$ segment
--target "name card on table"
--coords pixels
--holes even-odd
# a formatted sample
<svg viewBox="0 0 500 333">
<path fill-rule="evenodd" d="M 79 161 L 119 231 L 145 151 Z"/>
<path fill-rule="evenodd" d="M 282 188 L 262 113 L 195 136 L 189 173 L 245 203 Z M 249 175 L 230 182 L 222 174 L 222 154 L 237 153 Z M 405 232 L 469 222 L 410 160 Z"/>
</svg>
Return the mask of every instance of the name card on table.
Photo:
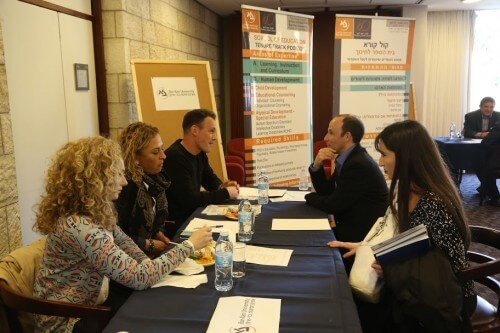
<svg viewBox="0 0 500 333">
<path fill-rule="evenodd" d="M 206 333 L 216 333 L 225 332 L 232 333 L 243 332 L 266 333 L 279 333 L 279 327 L 281 304 L 281 299 L 258 298 L 238 296 L 224 297 L 220 298 Z"/>
<path fill-rule="evenodd" d="M 331 228 L 329 222 L 327 218 L 320 219 L 272 219 L 272 230 L 330 230 Z"/>
<path fill-rule="evenodd" d="M 240 186 L 239 191 L 238 199 L 250 199 L 257 198 L 258 196 L 258 189 L 256 188 L 245 187 L 241 187 Z M 282 189 L 270 189 L 269 188 L 268 193 L 269 198 L 273 198 L 282 197 L 287 191 L 288 190 Z"/>
<path fill-rule="evenodd" d="M 247 263 L 250 263 L 262 265 L 285 266 L 284 267 L 288 266 L 293 250 L 287 249 L 278 249 L 247 245 L 245 253 Z"/>
<path fill-rule="evenodd" d="M 309 191 L 293 191 L 287 190 L 287 191 L 282 197 L 269 199 L 273 202 L 285 202 L 289 201 L 298 202 L 306 202 L 305 196 L 309 193 L 311 192 Z"/>
</svg>

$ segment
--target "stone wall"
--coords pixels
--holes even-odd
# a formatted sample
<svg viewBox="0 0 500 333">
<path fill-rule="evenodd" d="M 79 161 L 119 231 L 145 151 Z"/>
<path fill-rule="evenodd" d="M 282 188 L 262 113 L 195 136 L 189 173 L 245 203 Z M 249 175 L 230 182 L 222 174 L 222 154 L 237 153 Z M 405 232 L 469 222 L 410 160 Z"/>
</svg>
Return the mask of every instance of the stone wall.
<svg viewBox="0 0 500 333">
<path fill-rule="evenodd" d="M 210 62 L 214 91 L 219 114 L 221 114 L 221 106 L 220 89 L 221 85 L 218 16 L 194 0 L 103 0 L 102 5 L 103 28 L 109 115 L 110 135 L 115 139 L 121 130 L 131 122 L 137 121 L 137 115 L 130 63 L 130 59 L 181 60 L 206 60 Z"/>
<path fill-rule="evenodd" d="M 7 84 L 7 79 L 5 63 L 2 30 L 0 25 L 0 258 L 22 245 L 18 200 L 13 138 L 12 133 Z"/>
</svg>

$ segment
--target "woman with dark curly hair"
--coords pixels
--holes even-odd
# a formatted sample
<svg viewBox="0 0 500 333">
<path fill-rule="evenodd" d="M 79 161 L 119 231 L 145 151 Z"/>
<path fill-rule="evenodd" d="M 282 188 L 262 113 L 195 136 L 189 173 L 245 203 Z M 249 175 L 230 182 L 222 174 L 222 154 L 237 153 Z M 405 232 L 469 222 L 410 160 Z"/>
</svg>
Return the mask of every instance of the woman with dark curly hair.
<svg viewBox="0 0 500 333">
<path fill-rule="evenodd" d="M 118 227 L 113 201 L 117 199 L 122 189 L 127 183 L 124 174 L 124 166 L 118 144 L 111 140 L 100 137 L 90 137 L 67 143 L 57 152 L 47 172 L 45 192 L 42 196 L 38 208 L 34 229 L 47 236 L 47 241 L 40 268 L 35 278 L 34 289 L 35 296 L 46 299 L 93 305 L 97 304 L 114 305 L 113 300 L 107 297 L 109 278 L 127 287 L 140 290 L 148 288 L 170 273 L 197 249 L 205 247 L 212 239 L 210 228 L 205 228 L 193 233 L 189 240 L 182 243 L 154 260 L 150 260 L 128 236 Z M 37 332 L 72 332 L 86 327 L 75 318 L 66 318 L 39 315 L 36 320 Z"/>
</svg>

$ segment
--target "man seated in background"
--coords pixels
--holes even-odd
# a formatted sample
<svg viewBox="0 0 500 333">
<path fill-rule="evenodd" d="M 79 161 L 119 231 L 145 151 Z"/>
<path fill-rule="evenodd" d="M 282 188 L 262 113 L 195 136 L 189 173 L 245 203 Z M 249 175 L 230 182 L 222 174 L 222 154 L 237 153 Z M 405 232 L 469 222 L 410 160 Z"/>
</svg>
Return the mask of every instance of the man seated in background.
<svg viewBox="0 0 500 333">
<path fill-rule="evenodd" d="M 216 116 L 214 112 L 203 109 L 196 109 L 186 113 L 183 119 L 183 138 L 176 141 L 165 151 L 166 156 L 162 172 L 171 180 L 171 184 L 167 191 L 170 216 L 175 222 L 176 231 L 182 224 L 194 211 L 198 207 L 220 203 L 227 199 L 236 199 L 238 195 L 238 184 L 234 181 L 221 181 L 210 167 L 207 155 L 211 150 L 216 140 Z"/>
<path fill-rule="evenodd" d="M 384 214 L 388 205 L 388 188 L 383 174 L 375 161 L 359 143 L 364 135 L 364 125 L 359 119 L 351 115 L 339 115 L 330 121 L 327 133 L 324 138 L 327 147 L 319 150 L 313 163 L 309 168 L 312 182 L 316 192 L 305 195 L 307 204 L 320 209 L 329 214 L 333 214 L 336 225 L 333 230 L 338 241 L 361 242 L 375 221 Z M 327 181 L 323 168 L 323 162 L 327 159 L 335 160 L 335 169 L 333 175 Z"/>
<path fill-rule="evenodd" d="M 495 170 L 500 169 L 500 122 L 499 124 L 490 128 L 489 134 L 482 140 L 481 145 L 482 150 L 481 153 L 481 162 L 482 166 L 479 170 L 478 176 L 481 182 L 481 189 L 489 198 L 488 204 L 495 206 L 500 207 L 500 193 L 496 183 L 496 177 Z"/>
<path fill-rule="evenodd" d="M 480 103 L 480 107 L 477 111 L 470 112 L 465 115 L 465 119 L 463 133 L 465 138 L 483 138 L 487 136 L 489 132 L 490 128 L 494 127 L 498 121 L 500 123 L 500 112 L 494 111 L 495 105 L 495 100 L 491 97 L 484 97 Z"/>
<path fill-rule="evenodd" d="M 500 126 L 500 112 L 494 111 L 495 105 L 495 100 L 491 97 L 484 97 L 481 101 L 479 106 L 480 108 L 465 115 L 465 119 L 463 132 L 465 138 L 478 138 L 482 139 L 489 135 L 491 129 L 497 126 Z M 483 190 L 483 183 L 488 182 L 485 186 L 484 191 L 490 198 L 494 199 L 495 195 L 491 190 L 496 187 L 495 179 L 492 180 L 491 177 L 483 177 L 485 170 L 485 165 L 487 152 L 483 148 L 480 158 L 477 159 L 473 170 L 482 184 L 477 189 L 478 193 Z M 498 198 L 492 201 L 498 201 Z"/>
</svg>

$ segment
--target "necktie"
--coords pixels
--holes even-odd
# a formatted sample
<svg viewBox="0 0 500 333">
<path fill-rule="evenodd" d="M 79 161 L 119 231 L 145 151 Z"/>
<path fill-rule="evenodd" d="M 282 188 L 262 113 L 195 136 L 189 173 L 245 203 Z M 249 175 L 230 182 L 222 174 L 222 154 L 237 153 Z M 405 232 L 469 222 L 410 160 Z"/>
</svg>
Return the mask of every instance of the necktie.
<svg viewBox="0 0 500 333">
<path fill-rule="evenodd" d="M 337 175 L 340 175 L 341 170 L 342 166 L 341 162 L 340 164 L 336 159 L 335 161 L 335 170 L 337 173 Z"/>
</svg>

